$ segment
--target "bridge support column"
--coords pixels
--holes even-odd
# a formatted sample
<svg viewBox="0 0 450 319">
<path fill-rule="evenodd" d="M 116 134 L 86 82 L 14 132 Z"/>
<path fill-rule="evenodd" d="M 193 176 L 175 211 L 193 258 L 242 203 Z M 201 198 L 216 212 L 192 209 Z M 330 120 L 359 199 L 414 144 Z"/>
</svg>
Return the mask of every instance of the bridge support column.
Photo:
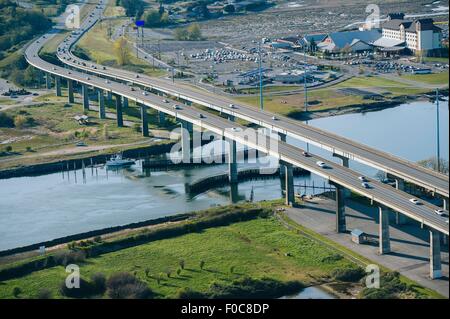
<svg viewBox="0 0 450 319">
<path fill-rule="evenodd" d="M 110 105 L 112 102 L 112 93 L 113 92 L 109 91 L 107 93 L 107 100 Z"/>
<path fill-rule="evenodd" d="M 439 232 L 434 230 L 430 230 L 430 278 L 433 279 L 437 279 L 442 277 L 441 252 L 440 251 L 440 234 Z"/>
<path fill-rule="evenodd" d="M 61 78 L 59 76 L 55 76 L 55 82 L 56 92 L 56 96 L 60 97 L 62 96 L 61 83 Z"/>
<path fill-rule="evenodd" d="M 164 125 L 166 122 L 166 116 L 164 112 L 158 111 L 158 120 L 159 124 Z"/>
<path fill-rule="evenodd" d="M 123 107 L 124 109 L 128 108 L 129 104 L 128 98 L 124 97 L 123 98 Z"/>
<path fill-rule="evenodd" d="M 149 136 L 148 120 L 147 107 L 146 105 L 142 104 L 140 105 L 141 117 L 141 124 L 142 136 L 147 137 Z"/>
<path fill-rule="evenodd" d="M 51 77 L 50 73 L 46 73 L 46 89 L 49 89 L 47 90 L 51 89 Z"/>
<path fill-rule="evenodd" d="M 67 80 L 68 92 L 68 103 L 74 103 L 74 93 L 73 84 L 73 80 L 69 79 Z"/>
<path fill-rule="evenodd" d="M 347 231 L 346 226 L 345 205 L 345 188 L 337 184 L 334 184 L 334 185 L 336 189 L 336 232 L 339 233 L 344 233 Z"/>
<path fill-rule="evenodd" d="M 332 157 L 336 157 L 342 160 L 342 166 L 346 167 L 347 169 L 349 166 L 349 158 L 346 157 L 335 153 L 333 153 Z"/>
<path fill-rule="evenodd" d="M 83 84 L 82 87 L 82 93 L 83 105 L 83 109 L 84 111 L 88 111 L 89 109 L 89 95 L 88 88 L 87 86 Z"/>
<path fill-rule="evenodd" d="M 99 112 L 99 117 L 100 119 L 104 119 L 106 118 L 105 107 L 105 103 L 103 90 L 98 89 L 98 94 Z"/>
<path fill-rule="evenodd" d="M 443 209 L 448 211 L 449 209 L 449 199 L 447 198 L 443 198 Z"/>
<path fill-rule="evenodd" d="M 395 181 L 396 190 L 397 189 L 403 191 L 405 190 L 405 187 L 404 180 L 396 177 L 392 177 L 392 176 L 393 175 L 388 175 L 389 178 L 391 178 L 391 176 Z M 407 224 L 408 218 L 404 215 L 397 212 L 395 212 L 396 216 L 396 224 L 399 225 L 403 225 Z"/>
<path fill-rule="evenodd" d="M 293 168 L 292 164 L 288 163 L 283 163 L 284 168 L 285 172 L 285 204 L 289 206 L 294 206 L 295 204 L 294 182 L 293 179 Z"/>
<path fill-rule="evenodd" d="M 349 168 L 349 159 L 346 157 L 335 153 L 334 152 L 332 156 L 341 159 L 342 163 L 342 166 Z M 351 191 L 349 189 L 345 189 L 344 187 L 343 191 L 343 195 L 344 193 L 345 198 L 349 198 L 351 195 Z"/>
<path fill-rule="evenodd" d="M 122 101 L 121 96 L 118 95 L 117 94 L 115 99 L 116 101 L 116 116 L 117 126 L 119 127 L 123 127 L 123 120 L 122 105 Z"/>
<path fill-rule="evenodd" d="M 190 163 L 190 147 L 191 143 L 190 142 L 189 123 L 183 120 L 181 120 L 181 134 L 182 154 L 182 162 L 185 163 Z"/>
<path fill-rule="evenodd" d="M 390 252 L 391 252 L 390 242 L 389 221 L 389 215 L 390 211 L 388 208 L 379 206 L 379 255 L 386 254 Z"/>
<path fill-rule="evenodd" d="M 228 149 L 229 179 L 230 183 L 237 183 L 238 181 L 237 160 L 237 146 L 236 141 L 232 140 L 228 140 Z"/>
<path fill-rule="evenodd" d="M 235 122 L 235 116 L 231 115 L 228 115 L 228 120 L 232 122 Z"/>
<path fill-rule="evenodd" d="M 279 167 L 280 177 L 283 178 L 285 176 L 286 170 L 285 166 L 281 160 L 279 162 Z M 279 134 L 281 143 L 282 142 L 286 142 L 286 134 L 280 133 Z"/>
</svg>

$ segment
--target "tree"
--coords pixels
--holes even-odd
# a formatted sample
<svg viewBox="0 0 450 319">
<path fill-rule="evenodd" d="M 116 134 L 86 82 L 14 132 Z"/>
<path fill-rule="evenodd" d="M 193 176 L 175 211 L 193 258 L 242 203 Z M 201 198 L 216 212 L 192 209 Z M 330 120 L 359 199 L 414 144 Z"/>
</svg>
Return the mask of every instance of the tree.
<svg viewBox="0 0 450 319">
<path fill-rule="evenodd" d="M 145 15 L 144 19 L 145 21 L 146 26 L 153 27 L 158 26 L 160 25 L 161 17 L 160 13 L 156 10 L 149 10 Z"/>
<path fill-rule="evenodd" d="M 189 26 L 187 30 L 189 35 L 189 40 L 193 41 L 197 41 L 202 39 L 202 35 L 201 33 L 200 26 L 196 23 L 194 23 Z"/>
<path fill-rule="evenodd" d="M 117 64 L 121 66 L 125 65 L 129 63 L 130 53 L 127 40 L 123 37 L 121 37 L 114 42 L 114 50 L 116 57 L 117 60 Z"/>
<path fill-rule="evenodd" d="M 179 41 L 188 40 L 189 36 L 189 34 L 186 28 L 177 28 L 176 30 L 175 28 L 174 35 L 175 39 Z"/>
<path fill-rule="evenodd" d="M 27 118 L 25 116 L 21 115 L 16 115 L 14 119 L 14 126 L 19 129 L 25 127 L 25 126 L 27 122 Z"/>
<path fill-rule="evenodd" d="M 444 174 L 448 174 L 449 172 L 449 162 L 443 158 L 439 158 L 439 170 L 438 167 L 438 162 L 437 157 L 432 157 L 427 159 L 419 161 L 418 164 L 422 166 L 433 170 L 438 171 Z"/>
<path fill-rule="evenodd" d="M 224 10 L 225 13 L 231 14 L 235 12 L 235 8 L 234 5 L 230 4 L 226 4 L 228 5 L 225 5 L 223 10 Z"/>
</svg>

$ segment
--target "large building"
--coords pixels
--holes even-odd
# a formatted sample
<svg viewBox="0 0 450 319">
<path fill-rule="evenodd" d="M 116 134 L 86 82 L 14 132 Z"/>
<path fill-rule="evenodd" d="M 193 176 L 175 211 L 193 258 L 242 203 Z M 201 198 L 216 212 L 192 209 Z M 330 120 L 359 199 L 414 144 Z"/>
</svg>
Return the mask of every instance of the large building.
<svg viewBox="0 0 450 319">
<path fill-rule="evenodd" d="M 427 19 L 405 20 L 403 13 L 399 13 L 395 14 L 388 14 L 388 20 L 382 26 L 382 37 L 388 39 L 395 40 L 405 45 L 409 49 L 415 52 L 419 51 L 420 52 L 432 50 L 441 48 L 442 33 L 440 28 L 434 25 L 433 20 L 428 18 Z"/>
<path fill-rule="evenodd" d="M 351 31 L 335 32 L 327 34 L 308 35 L 301 39 L 298 43 L 301 47 L 306 47 L 311 50 L 311 43 L 314 42 L 318 50 L 326 52 L 355 52 L 370 51 L 376 48 L 382 51 L 401 52 L 408 51 L 414 53 L 425 53 L 442 48 L 442 31 L 439 27 L 435 26 L 432 19 L 425 19 L 405 20 L 405 15 L 402 13 L 389 14 L 387 21 L 382 24 L 380 28 L 368 30 Z"/>
</svg>

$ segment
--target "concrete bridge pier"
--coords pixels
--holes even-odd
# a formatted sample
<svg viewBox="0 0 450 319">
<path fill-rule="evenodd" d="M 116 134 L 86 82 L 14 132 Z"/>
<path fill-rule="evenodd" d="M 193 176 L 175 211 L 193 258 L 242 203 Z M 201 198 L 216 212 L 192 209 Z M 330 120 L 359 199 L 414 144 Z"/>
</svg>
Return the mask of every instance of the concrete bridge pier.
<svg viewBox="0 0 450 319">
<path fill-rule="evenodd" d="M 129 104 L 129 102 L 128 98 L 124 97 L 123 98 L 123 109 L 124 109 L 128 108 Z"/>
<path fill-rule="evenodd" d="M 111 91 L 107 91 L 107 100 L 110 105 L 112 102 L 112 93 Z"/>
<path fill-rule="evenodd" d="M 142 136 L 147 137 L 149 136 L 148 119 L 147 106 L 143 104 L 140 105 L 141 119 L 141 124 Z"/>
<path fill-rule="evenodd" d="M 189 129 L 189 124 L 191 124 L 192 128 L 192 124 L 188 122 L 183 120 L 181 120 L 181 135 L 182 155 L 182 162 L 185 163 L 190 163 L 190 153 L 191 145 Z"/>
<path fill-rule="evenodd" d="M 381 255 L 386 254 L 391 252 L 390 242 L 389 221 L 389 215 L 390 211 L 388 208 L 379 206 L 379 254 Z"/>
<path fill-rule="evenodd" d="M 346 226 L 345 205 L 345 188 L 340 185 L 332 183 L 331 184 L 335 186 L 336 192 L 335 196 L 336 204 L 336 228 L 335 228 L 337 233 L 344 233 L 347 231 Z"/>
<path fill-rule="evenodd" d="M 98 89 L 98 94 L 99 112 L 99 118 L 101 119 L 105 119 L 106 117 L 105 106 L 105 102 L 103 90 Z"/>
<path fill-rule="evenodd" d="M 286 170 L 285 166 L 281 160 L 279 162 L 279 166 L 280 178 L 284 178 Z M 286 134 L 280 133 L 278 133 L 280 138 L 281 143 L 282 142 L 286 142 Z"/>
<path fill-rule="evenodd" d="M 293 168 L 292 164 L 288 163 L 283 163 L 284 168 L 285 172 L 285 204 L 291 207 L 295 205 L 294 180 L 293 182 Z"/>
<path fill-rule="evenodd" d="M 74 103 L 74 95 L 73 80 L 69 79 L 67 80 L 68 92 L 68 103 Z"/>
<path fill-rule="evenodd" d="M 335 153 L 333 153 L 332 156 L 337 158 L 341 159 L 342 163 L 342 166 L 349 168 L 349 158 L 346 157 Z M 351 191 L 348 189 L 344 188 L 343 191 L 343 195 L 344 193 L 345 198 L 349 198 L 351 195 Z"/>
<path fill-rule="evenodd" d="M 434 230 L 430 230 L 430 278 L 433 279 L 437 279 L 442 277 L 441 252 L 440 249 L 440 234 L 438 231 Z"/>
<path fill-rule="evenodd" d="M 51 88 L 51 77 L 50 73 L 46 73 L 46 89 L 50 90 Z"/>
<path fill-rule="evenodd" d="M 237 183 L 238 181 L 237 159 L 237 146 L 236 141 L 232 140 L 228 140 L 228 154 L 229 174 L 229 179 L 230 183 Z"/>
<path fill-rule="evenodd" d="M 55 76 L 55 84 L 56 92 L 56 96 L 61 97 L 62 95 L 61 84 L 61 80 L 60 76 Z"/>
<path fill-rule="evenodd" d="M 89 111 L 89 94 L 87 85 L 82 84 L 82 91 L 83 109 L 85 111 Z"/>
<path fill-rule="evenodd" d="M 166 116 L 164 112 L 158 111 L 158 121 L 160 125 L 164 125 L 166 122 Z"/>
<path fill-rule="evenodd" d="M 122 101 L 121 96 L 117 95 L 115 96 L 116 104 L 116 116 L 117 126 L 119 127 L 123 127 L 123 120 L 122 105 Z"/>
<path fill-rule="evenodd" d="M 345 168 L 349 168 L 349 158 L 346 157 L 335 153 L 333 153 L 332 156 L 338 158 L 342 160 L 342 166 L 347 167 Z"/>
<path fill-rule="evenodd" d="M 449 198 L 443 198 L 443 209 L 448 211 L 449 209 Z"/>
<path fill-rule="evenodd" d="M 395 181 L 395 185 L 397 190 L 405 191 L 405 184 L 403 179 L 399 178 L 389 174 L 387 174 L 387 178 L 394 179 Z M 407 224 L 408 220 L 408 218 L 404 215 L 397 212 L 395 212 L 395 217 L 397 226 L 398 225 L 403 225 Z"/>
<path fill-rule="evenodd" d="M 232 122 L 235 122 L 235 116 L 231 115 L 228 115 L 228 120 Z"/>
<path fill-rule="evenodd" d="M 238 184 L 239 183 L 231 183 L 230 186 L 230 197 L 231 203 L 237 203 L 239 201 Z"/>
</svg>

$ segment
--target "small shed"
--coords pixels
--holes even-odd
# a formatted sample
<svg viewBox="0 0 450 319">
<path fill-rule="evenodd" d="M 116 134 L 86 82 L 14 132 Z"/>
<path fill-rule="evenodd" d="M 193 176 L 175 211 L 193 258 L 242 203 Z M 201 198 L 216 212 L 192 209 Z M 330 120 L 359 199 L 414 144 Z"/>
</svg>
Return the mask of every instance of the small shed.
<svg viewBox="0 0 450 319">
<path fill-rule="evenodd" d="M 362 231 L 358 229 L 355 229 L 351 231 L 351 238 L 352 242 L 356 243 L 357 244 L 362 244 L 366 242 L 367 241 L 367 237 L 365 233 Z"/>
</svg>

